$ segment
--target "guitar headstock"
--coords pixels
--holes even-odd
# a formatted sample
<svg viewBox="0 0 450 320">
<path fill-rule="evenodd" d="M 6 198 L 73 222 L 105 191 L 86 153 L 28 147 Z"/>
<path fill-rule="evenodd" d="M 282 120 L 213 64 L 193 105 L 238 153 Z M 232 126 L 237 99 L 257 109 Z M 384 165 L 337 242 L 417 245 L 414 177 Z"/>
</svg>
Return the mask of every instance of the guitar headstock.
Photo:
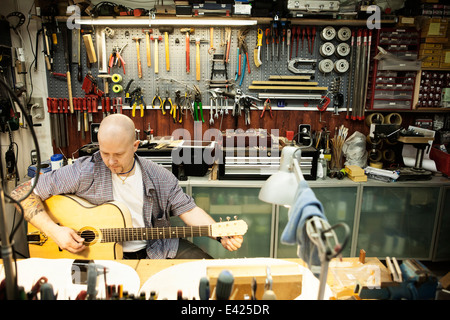
<svg viewBox="0 0 450 320">
<path fill-rule="evenodd" d="M 230 218 L 227 218 L 227 221 L 222 221 L 211 225 L 211 236 L 217 237 L 221 237 L 239 235 L 243 235 L 247 232 L 248 228 L 248 226 L 246 222 L 242 220 L 237 220 L 235 216 L 235 220 L 230 220 Z"/>
</svg>

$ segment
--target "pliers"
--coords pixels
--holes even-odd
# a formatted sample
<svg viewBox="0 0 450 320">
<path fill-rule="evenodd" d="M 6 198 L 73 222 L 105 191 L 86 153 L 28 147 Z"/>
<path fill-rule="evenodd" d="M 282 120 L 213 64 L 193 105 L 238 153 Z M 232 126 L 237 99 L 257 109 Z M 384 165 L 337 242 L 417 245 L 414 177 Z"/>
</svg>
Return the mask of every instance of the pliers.
<svg viewBox="0 0 450 320">
<path fill-rule="evenodd" d="M 203 116 L 202 101 L 201 93 L 198 87 L 199 86 L 194 85 L 195 92 L 194 103 L 194 119 L 195 121 L 199 121 L 198 109 L 200 109 L 200 113 L 202 122 L 205 122 Z"/>
<path fill-rule="evenodd" d="M 163 102 L 160 96 L 159 95 L 159 88 L 160 87 L 156 88 L 156 93 L 152 101 L 152 108 L 155 108 L 155 102 L 157 102 L 158 101 L 159 103 L 157 107 L 161 108 L 162 110 L 163 116 L 166 113 L 164 109 L 162 108 Z"/>
<path fill-rule="evenodd" d="M 262 112 L 260 118 L 263 118 L 265 112 L 267 108 L 269 109 L 270 117 L 273 119 L 272 109 L 270 104 L 270 100 L 268 97 L 264 103 L 264 107 Z"/>
<path fill-rule="evenodd" d="M 166 91 L 166 96 L 161 107 L 162 107 L 163 114 L 164 116 L 166 112 L 165 111 L 166 104 L 168 105 L 170 110 L 172 111 L 173 107 L 173 105 L 171 99 L 169 95 L 169 91 L 167 89 Z M 172 112 L 169 113 L 172 114 Z"/>
<path fill-rule="evenodd" d="M 175 102 L 172 106 L 170 112 L 171 116 L 172 115 L 174 123 L 175 123 L 178 121 L 180 123 L 182 122 L 181 109 L 181 99 L 180 92 L 178 89 L 176 92 Z M 177 114 L 177 108 L 179 108 L 179 112 Z M 177 117 L 178 115 L 178 119 Z"/>
<path fill-rule="evenodd" d="M 131 103 L 132 107 L 132 117 L 135 117 L 135 112 L 137 105 L 139 105 L 141 112 L 141 117 L 145 116 L 144 115 L 144 110 L 146 105 L 144 100 L 142 92 L 140 87 L 137 87 L 132 93 L 132 99 Z"/>
<path fill-rule="evenodd" d="M 239 30 L 238 37 L 237 60 L 237 68 L 235 76 L 235 80 L 236 82 L 241 75 L 242 75 L 241 79 L 239 83 L 239 86 L 241 86 L 243 81 L 246 67 L 248 67 L 248 71 L 249 75 L 251 73 L 249 57 L 248 56 L 248 50 L 247 45 L 245 42 L 246 36 L 249 30 L 248 28 L 244 28 L 244 29 Z M 242 54 L 244 56 L 243 59 L 243 68 L 241 69 Z"/>
</svg>

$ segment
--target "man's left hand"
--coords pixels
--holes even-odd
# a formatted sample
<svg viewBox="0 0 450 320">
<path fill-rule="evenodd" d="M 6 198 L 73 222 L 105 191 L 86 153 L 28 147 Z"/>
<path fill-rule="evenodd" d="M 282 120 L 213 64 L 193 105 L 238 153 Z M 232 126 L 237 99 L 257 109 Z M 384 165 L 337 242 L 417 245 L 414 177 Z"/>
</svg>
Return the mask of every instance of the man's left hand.
<svg viewBox="0 0 450 320">
<path fill-rule="evenodd" d="M 221 242 L 222 246 L 226 249 L 230 251 L 234 251 L 238 250 L 241 246 L 243 241 L 243 236 L 242 236 L 238 235 L 240 236 L 222 237 Z"/>
</svg>

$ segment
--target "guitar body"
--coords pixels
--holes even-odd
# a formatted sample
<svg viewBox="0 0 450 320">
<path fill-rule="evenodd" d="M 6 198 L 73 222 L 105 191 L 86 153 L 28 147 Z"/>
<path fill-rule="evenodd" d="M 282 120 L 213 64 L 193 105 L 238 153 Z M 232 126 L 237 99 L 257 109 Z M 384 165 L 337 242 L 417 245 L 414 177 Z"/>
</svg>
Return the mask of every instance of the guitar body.
<svg viewBox="0 0 450 320">
<path fill-rule="evenodd" d="M 118 202 L 110 202 L 97 206 L 93 205 L 82 199 L 72 195 L 57 195 L 49 198 L 44 203 L 47 212 L 53 221 L 62 226 L 70 227 L 79 233 L 85 240 L 86 249 L 76 255 L 65 250 L 61 250 L 55 242 L 49 237 L 37 244 L 30 242 L 29 247 L 30 257 L 49 258 L 86 259 L 100 259 L 107 260 L 123 258 L 122 244 L 113 242 L 101 242 L 102 235 L 99 230 L 105 226 L 112 228 L 124 228 L 131 227 L 131 216 L 127 208 L 122 204 Z M 41 233 L 32 225 L 28 223 L 28 235 Z"/>
<path fill-rule="evenodd" d="M 219 237 L 241 235 L 245 234 L 248 227 L 244 220 L 231 220 L 228 216 L 226 222 L 215 223 L 201 226 L 137 228 L 132 228 L 131 216 L 127 207 L 122 203 L 115 201 L 96 206 L 78 197 L 71 195 L 55 195 L 44 201 L 45 209 L 52 220 L 61 226 L 69 227 L 74 230 L 83 238 L 86 249 L 79 253 L 75 254 L 60 249 L 56 243 L 29 223 L 27 236 L 29 247 L 30 257 L 49 258 L 84 259 L 97 259 L 110 260 L 123 258 L 122 242 L 127 241 L 196 237 L 204 236 Z"/>
</svg>

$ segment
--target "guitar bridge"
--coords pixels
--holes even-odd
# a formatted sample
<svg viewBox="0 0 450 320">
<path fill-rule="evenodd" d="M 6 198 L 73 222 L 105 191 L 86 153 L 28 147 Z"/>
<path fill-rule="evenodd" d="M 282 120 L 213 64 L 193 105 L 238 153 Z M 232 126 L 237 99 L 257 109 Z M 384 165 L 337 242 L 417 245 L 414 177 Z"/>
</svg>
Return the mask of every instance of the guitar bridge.
<svg viewBox="0 0 450 320">
<path fill-rule="evenodd" d="M 36 231 L 27 234 L 27 240 L 28 244 L 38 245 L 41 246 L 47 241 L 48 237 L 44 234 L 38 231 Z"/>
</svg>

